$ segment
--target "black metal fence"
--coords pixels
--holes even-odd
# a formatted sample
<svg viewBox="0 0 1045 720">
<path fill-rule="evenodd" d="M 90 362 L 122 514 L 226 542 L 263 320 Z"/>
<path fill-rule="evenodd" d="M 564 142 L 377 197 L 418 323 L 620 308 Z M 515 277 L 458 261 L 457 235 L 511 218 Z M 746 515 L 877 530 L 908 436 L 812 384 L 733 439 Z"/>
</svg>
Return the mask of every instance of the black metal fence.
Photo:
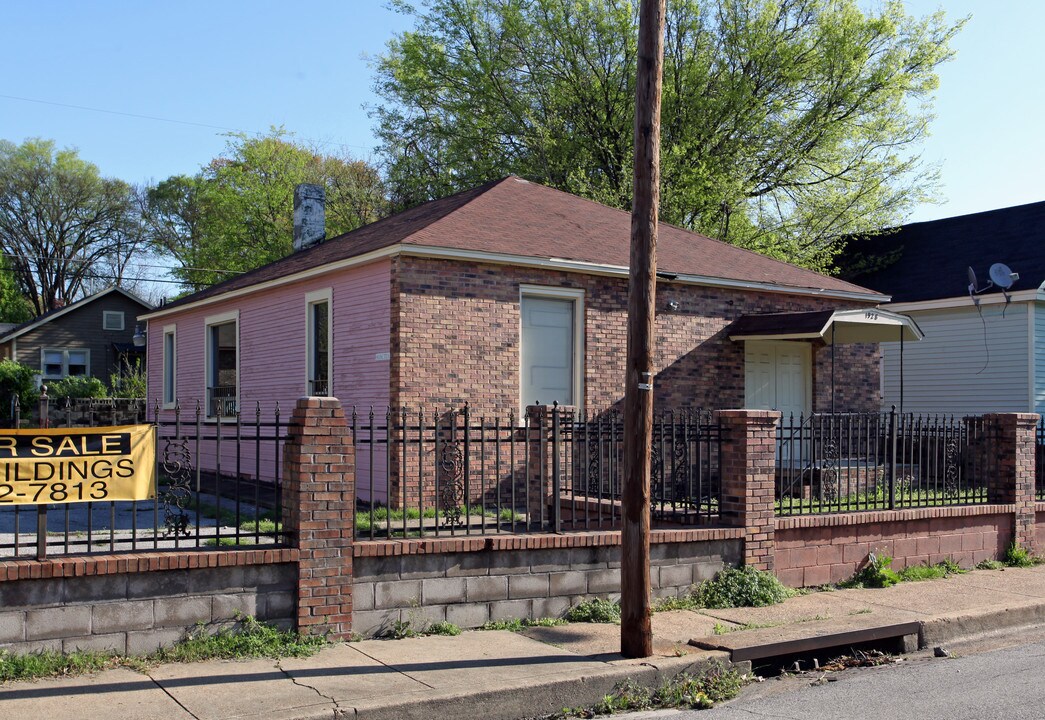
<svg viewBox="0 0 1045 720">
<path fill-rule="evenodd" d="M 0 557 L 45 557 L 51 555 L 104 553 L 225 546 L 269 546 L 283 542 L 280 500 L 281 454 L 287 431 L 278 404 L 265 409 L 257 402 L 249 416 L 238 412 L 234 418 L 208 418 L 199 405 L 187 410 L 177 407 L 173 412 L 161 413 L 154 407 L 148 421 L 155 423 L 157 437 L 156 500 L 104 501 L 43 505 L 0 505 Z M 109 424 L 99 420 L 97 409 L 82 411 L 52 401 L 53 409 L 41 408 L 41 416 L 50 418 L 50 427 L 78 427 Z"/>
<path fill-rule="evenodd" d="M 776 459 L 777 514 L 790 515 L 986 503 L 988 499 L 988 480 L 995 468 L 996 456 L 993 430 L 982 417 L 952 417 L 891 413 L 821 413 L 783 418 L 777 430 Z"/>
<path fill-rule="evenodd" d="M 351 423 L 357 462 L 357 495 L 363 499 L 356 516 L 357 535 L 368 538 L 459 535 L 609 529 L 620 525 L 624 430 L 621 416 L 615 413 L 579 416 L 553 406 L 546 413 L 519 418 L 512 411 L 498 416 L 477 415 L 468 408 L 440 413 L 403 410 L 352 412 Z M 721 431 L 708 412 L 693 411 L 659 415 L 654 424 L 651 481 L 653 520 L 661 525 L 680 526 L 714 523 L 719 517 Z"/>
</svg>

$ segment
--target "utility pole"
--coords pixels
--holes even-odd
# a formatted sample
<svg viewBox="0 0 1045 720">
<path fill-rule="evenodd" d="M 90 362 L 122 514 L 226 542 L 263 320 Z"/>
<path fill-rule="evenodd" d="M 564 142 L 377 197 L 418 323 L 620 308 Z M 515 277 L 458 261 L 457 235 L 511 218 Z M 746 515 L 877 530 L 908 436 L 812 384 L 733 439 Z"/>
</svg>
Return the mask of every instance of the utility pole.
<svg viewBox="0 0 1045 720">
<path fill-rule="evenodd" d="M 624 414 L 622 532 L 621 653 L 629 659 L 652 656 L 650 565 L 650 476 L 653 409 L 653 378 L 654 306 L 656 279 L 656 245 L 658 232 L 660 127 L 665 0 L 641 0 L 637 59 L 634 174 Z"/>
</svg>

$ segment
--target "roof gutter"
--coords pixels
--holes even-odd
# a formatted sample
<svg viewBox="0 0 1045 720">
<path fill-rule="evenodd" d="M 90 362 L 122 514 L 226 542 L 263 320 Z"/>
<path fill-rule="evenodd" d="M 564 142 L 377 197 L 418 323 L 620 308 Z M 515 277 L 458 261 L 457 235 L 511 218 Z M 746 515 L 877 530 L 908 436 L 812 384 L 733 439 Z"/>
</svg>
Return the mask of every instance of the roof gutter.
<svg viewBox="0 0 1045 720">
<path fill-rule="evenodd" d="M 968 295 L 922 301 L 889 303 L 883 307 L 896 312 L 908 312 L 912 311 L 969 307 L 976 305 L 984 305 L 999 304 L 1008 302 L 1003 294 L 997 293 L 986 295 L 975 296 L 975 301 Z M 1008 298 L 1015 302 L 1023 302 L 1045 300 L 1045 292 L 1041 287 L 1009 293 Z"/>
<path fill-rule="evenodd" d="M 139 317 L 140 320 L 148 320 L 230 299 L 263 290 L 308 279 L 346 268 L 354 267 L 397 255 L 437 259 L 458 260 L 536 268 L 603 276 L 628 278 L 628 267 L 584 262 L 560 258 L 546 258 L 399 243 L 391 246 L 269 281 L 237 289 L 167 309 L 159 309 Z M 859 292 L 792 286 L 681 273 L 677 273 L 674 278 L 665 282 L 713 287 L 849 300 L 861 302 L 888 303 L 889 296 L 872 292 Z"/>
</svg>

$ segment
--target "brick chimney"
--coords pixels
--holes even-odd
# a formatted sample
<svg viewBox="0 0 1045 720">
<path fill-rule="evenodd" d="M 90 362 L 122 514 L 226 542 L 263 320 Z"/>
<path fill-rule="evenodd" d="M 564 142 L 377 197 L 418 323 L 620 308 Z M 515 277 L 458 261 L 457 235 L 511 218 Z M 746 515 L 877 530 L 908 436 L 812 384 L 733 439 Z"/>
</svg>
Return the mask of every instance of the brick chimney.
<svg viewBox="0 0 1045 720">
<path fill-rule="evenodd" d="M 299 251 L 320 243 L 325 239 L 325 191 L 323 186 L 314 184 L 300 184 L 295 187 L 294 195 L 293 240 L 294 251 Z"/>
</svg>

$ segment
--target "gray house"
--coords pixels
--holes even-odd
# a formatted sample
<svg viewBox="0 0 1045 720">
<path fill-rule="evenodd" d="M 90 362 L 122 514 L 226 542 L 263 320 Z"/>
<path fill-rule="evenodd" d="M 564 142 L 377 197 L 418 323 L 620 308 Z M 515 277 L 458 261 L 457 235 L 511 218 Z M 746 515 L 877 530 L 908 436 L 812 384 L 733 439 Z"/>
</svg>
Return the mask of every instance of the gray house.
<svg viewBox="0 0 1045 720">
<path fill-rule="evenodd" d="M 901 377 L 903 381 L 903 408 L 910 412 L 944 412 L 958 415 L 991 412 L 1045 412 L 1045 201 L 928 222 L 908 224 L 882 236 L 851 241 L 839 262 L 844 278 L 893 297 L 884 308 L 911 316 L 926 335 L 917 344 L 882 343 L 882 394 L 884 406 L 901 405 Z M 1002 263 L 1020 277 L 1003 279 L 1006 289 L 991 280 L 990 268 Z"/>
<path fill-rule="evenodd" d="M 151 310 L 153 306 L 121 288 L 113 287 L 82 299 L 65 307 L 53 310 L 6 331 L 0 338 L 0 357 L 12 359 L 37 370 L 44 381 L 52 381 L 71 376 L 93 376 L 107 381 L 111 373 L 118 372 L 123 362 L 144 361 L 144 349 L 134 345 L 137 316 Z"/>
</svg>

